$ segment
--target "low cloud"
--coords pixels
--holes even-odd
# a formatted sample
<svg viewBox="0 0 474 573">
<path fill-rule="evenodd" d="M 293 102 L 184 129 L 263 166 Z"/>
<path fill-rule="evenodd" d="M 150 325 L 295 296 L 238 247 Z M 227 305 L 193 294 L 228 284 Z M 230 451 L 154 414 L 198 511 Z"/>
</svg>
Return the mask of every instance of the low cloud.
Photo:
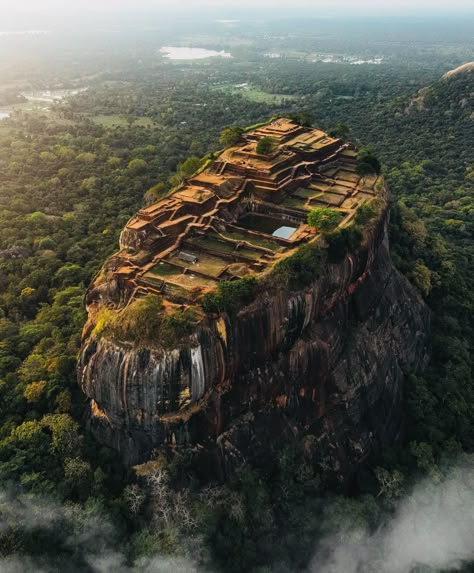
<svg viewBox="0 0 474 573">
<path fill-rule="evenodd" d="M 7 492 L 0 492 L 0 535 L 8 535 L 8 530 L 18 524 L 27 533 L 35 534 L 41 531 L 41 537 L 52 538 L 60 545 L 62 556 L 57 555 L 55 546 L 36 557 L 15 555 L 0 560 L 0 573 L 56 573 L 65 571 L 71 573 L 206 573 L 190 560 L 159 556 L 141 559 L 132 565 L 127 562 L 127 558 L 118 535 L 117 529 L 106 516 L 106 513 L 100 504 L 81 507 L 75 504 L 67 504 L 61 505 L 45 498 L 25 496 L 20 501 Z"/>
<path fill-rule="evenodd" d="M 422 481 L 413 491 L 399 502 L 393 513 L 393 517 L 374 533 L 355 528 L 350 518 L 335 531 L 320 542 L 307 573 L 410 573 L 420 566 L 427 571 L 458 570 L 465 562 L 474 560 L 474 467 L 458 466 L 443 479 Z M 125 552 L 120 544 L 116 529 L 99 508 L 80 508 L 73 504 L 62 506 L 35 499 L 19 502 L 3 492 L 0 496 L 0 535 L 6 533 L 9 524 L 16 523 L 31 531 L 39 529 L 53 534 L 64 525 L 64 538 L 61 544 L 65 554 L 74 555 L 74 563 L 68 562 L 68 573 L 82 572 L 91 573 L 208 573 L 190 559 L 157 556 L 140 560 L 133 564 L 128 563 Z M 65 570 L 64 565 L 60 566 L 57 555 L 47 555 L 36 558 L 15 556 L 0 560 L 0 573 L 54 573 Z"/>
<path fill-rule="evenodd" d="M 432 571 L 457 570 L 465 563 L 474 559 L 474 471 L 472 467 L 458 467 L 450 472 L 447 477 L 441 481 L 426 480 L 416 486 L 413 493 L 401 501 L 392 518 L 385 526 L 373 534 L 357 529 L 345 531 L 343 540 L 339 531 L 322 541 L 310 568 L 311 573 L 410 573 L 416 567 L 425 567 Z"/>
</svg>

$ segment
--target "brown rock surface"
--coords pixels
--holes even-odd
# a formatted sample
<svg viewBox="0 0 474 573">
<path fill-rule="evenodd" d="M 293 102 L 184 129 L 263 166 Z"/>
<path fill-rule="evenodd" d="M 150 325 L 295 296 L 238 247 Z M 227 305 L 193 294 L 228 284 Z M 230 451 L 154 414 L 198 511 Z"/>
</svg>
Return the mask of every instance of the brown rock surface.
<svg viewBox="0 0 474 573">
<path fill-rule="evenodd" d="M 387 210 L 381 219 L 368 230 L 361 246 L 337 264 L 326 264 L 319 277 L 310 287 L 295 292 L 281 287 L 262 294 L 233 318 L 226 315 L 205 318 L 193 335 L 171 350 L 161 349 L 159 339 L 153 347 L 142 347 L 91 336 L 88 327 L 78 367 L 80 383 L 90 402 L 90 428 L 99 441 L 118 450 L 127 464 L 146 462 L 155 448 L 170 447 L 193 452 L 205 478 L 223 478 L 243 463 L 265 464 L 279 448 L 295 437 L 309 443 L 313 460 L 327 479 L 343 481 L 352 475 L 367 457 L 396 441 L 402 428 L 403 372 L 421 370 L 428 360 L 430 320 L 429 311 L 414 288 L 393 266 L 390 259 L 387 234 Z"/>
</svg>

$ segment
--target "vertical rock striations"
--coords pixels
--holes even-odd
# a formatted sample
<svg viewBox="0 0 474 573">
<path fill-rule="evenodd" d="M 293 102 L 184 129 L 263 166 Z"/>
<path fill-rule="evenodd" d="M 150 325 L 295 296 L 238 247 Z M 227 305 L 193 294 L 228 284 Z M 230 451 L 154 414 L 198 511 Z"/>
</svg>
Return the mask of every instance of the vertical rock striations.
<svg viewBox="0 0 474 573">
<path fill-rule="evenodd" d="M 91 314 L 78 367 L 79 379 L 90 404 L 90 428 L 99 441 L 118 450 L 127 464 L 144 462 L 156 448 L 167 447 L 187 449 L 206 461 L 205 476 L 223 478 L 243 463 L 264 464 L 283 446 L 295 437 L 310 445 L 312 459 L 328 479 L 343 480 L 350 476 L 367 457 L 395 441 L 401 431 L 403 382 L 404 372 L 422 369 L 427 362 L 429 350 L 429 312 L 412 286 L 393 266 L 390 260 L 385 209 L 378 221 L 368 229 L 360 246 L 337 263 L 326 262 L 318 277 L 309 287 L 296 291 L 277 286 L 258 295 L 255 300 L 232 317 L 225 313 L 208 316 L 200 322 L 193 334 L 182 339 L 174 349 L 162 348 L 158 339 L 154 345 L 136 345 L 90 334 L 95 314 Z"/>
<path fill-rule="evenodd" d="M 302 126 L 289 119 L 279 118 L 246 131 L 238 142 L 178 187 L 174 193 L 143 209 L 129 221 L 121 236 L 120 251 L 108 260 L 87 293 L 88 320 L 78 370 L 80 382 L 90 404 L 90 426 L 99 441 L 118 450 L 127 464 L 144 462 L 156 448 L 176 448 L 190 453 L 204 478 L 224 478 L 243 463 L 269 464 L 278 450 L 295 438 L 305 444 L 305 450 L 326 479 L 345 481 L 366 458 L 398 438 L 402 421 L 402 384 L 405 371 L 421 370 L 428 359 L 429 313 L 413 287 L 391 265 L 387 237 L 388 193 L 373 157 L 359 156 L 354 147 L 317 129 Z M 262 153 L 262 139 L 272 144 Z"/>
</svg>

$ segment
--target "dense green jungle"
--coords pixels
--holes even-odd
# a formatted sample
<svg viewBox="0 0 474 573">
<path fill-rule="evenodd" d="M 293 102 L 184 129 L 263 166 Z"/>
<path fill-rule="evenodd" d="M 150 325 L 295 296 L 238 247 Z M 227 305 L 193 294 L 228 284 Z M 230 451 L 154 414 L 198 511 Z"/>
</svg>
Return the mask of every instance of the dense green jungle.
<svg viewBox="0 0 474 573">
<path fill-rule="evenodd" d="M 296 21 L 189 26 L 179 35 L 164 33 L 71 39 L 73 46 L 66 48 L 67 37 L 29 38 L 15 58 L 5 56 L 21 39 L 0 36 L 4 49 L 0 61 L 0 163 L 0 571 L 83 572 L 130 571 L 296 572 L 473 571 L 472 514 L 474 495 L 474 380 L 473 376 L 474 256 L 474 71 L 470 68 L 443 78 L 445 73 L 473 59 L 474 41 L 467 22 L 441 23 L 325 22 Z M 135 211 L 159 198 L 221 147 L 218 139 L 224 127 L 250 125 L 272 116 L 292 116 L 371 149 L 380 161 L 392 195 L 390 235 L 392 261 L 419 290 L 432 311 L 432 360 L 423 375 L 406 374 L 404 398 L 404 433 L 402 441 L 367 463 L 347 490 L 325 491 L 316 473 L 306 465 L 302 444 L 290 444 L 267 469 L 245 467 L 229 482 L 201 486 L 183 458 L 160 460 L 160 470 L 145 480 L 121 464 L 117 454 L 95 442 L 84 425 L 84 398 L 76 378 L 76 363 L 85 319 L 84 292 L 106 258 L 117 249 L 119 233 Z M 199 60 L 169 60 L 159 50 L 162 45 L 190 45 L 229 52 L 233 58 L 216 57 Z M 415 514 L 421 529 L 433 524 L 428 561 L 419 564 L 407 524 Z M 455 556 L 445 557 L 440 550 L 456 520 L 465 520 L 466 539 L 456 541 Z M 36 94 L 64 90 L 67 94 L 44 105 Z"/>
</svg>

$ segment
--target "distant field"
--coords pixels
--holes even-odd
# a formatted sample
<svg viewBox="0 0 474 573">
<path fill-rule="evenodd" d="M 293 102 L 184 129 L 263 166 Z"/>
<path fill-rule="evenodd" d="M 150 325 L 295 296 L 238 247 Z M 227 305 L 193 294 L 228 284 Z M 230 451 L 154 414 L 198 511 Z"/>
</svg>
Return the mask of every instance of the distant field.
<svg viewBox="0 0 474 573">
<path fill-rule="evenodd" d="M 238 86 L 230 84 L 223 84 L 219 85 L 215 85 L 210 88 L 216 91 L 223 91 L 229 94 L 236 95 L 240 95 L 250 101 L 258 103 L 274 104 L 279 105 L 286 101 L 291 101 L 299 99 L 299 96 L 280 94 L 269 93 L 261 90 L 253 86 Z"/>
<path fill-rule="evenodd" d="M 125 116 L 117 115 L 98 115 L 91 118 L 93 122 L 106 128 L 125 127 L 129 125 L 127 118 Z M 153 119 L 146 117 L 141 117 L 133 120 L 132 125 L 134 126 L 150 128 L 157 126 Z"/>
<path fill-rule="evenodd" d="M 155 121 L 151 118 L 147 117 L 138 117 L 140 118 L 136 118 L 133 124 L 134 126 L 147 127 L 151 128 L 152 127 L 156 127 L 157 125 Z"/>
<path fill-rule="evenodd" d="M 49 106 L 30 101 L 26 101 L 28 102 L 17 103 L 10 106 L 6 106 L 2 108 L 2 111 L 9 112 L 25 112 L 46 115 L 48 115 L 50 112 Z"/>
</svg>

